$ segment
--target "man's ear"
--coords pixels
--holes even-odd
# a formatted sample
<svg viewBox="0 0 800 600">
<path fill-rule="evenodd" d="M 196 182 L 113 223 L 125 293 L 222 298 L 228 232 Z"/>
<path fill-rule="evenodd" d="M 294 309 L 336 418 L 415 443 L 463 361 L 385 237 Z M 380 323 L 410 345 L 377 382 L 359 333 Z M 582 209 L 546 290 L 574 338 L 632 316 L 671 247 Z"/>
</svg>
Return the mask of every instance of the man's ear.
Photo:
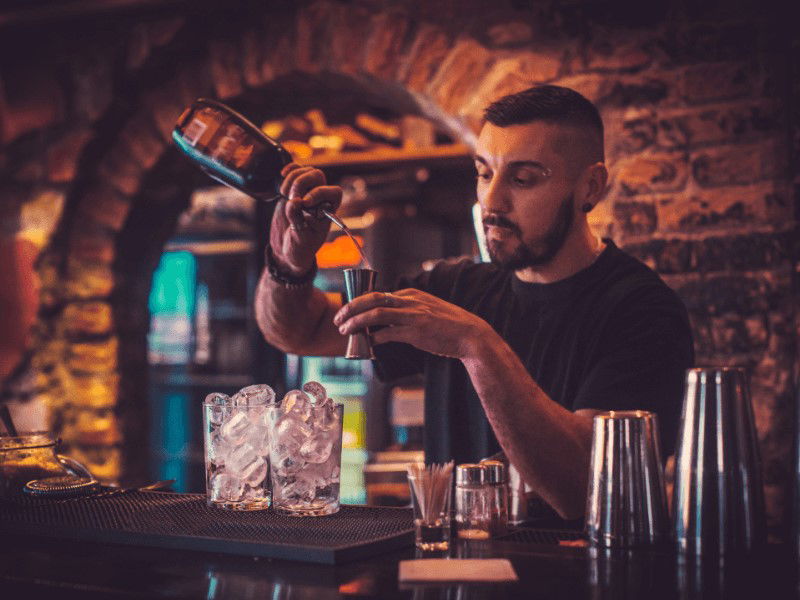
<svg viewBox="0 0 800 600">
<path fill-rule="evenodd" d="M 577 203 L 581 208 L 582 212 L 589 213 L 597 203 L 601 201 L 605 193 L 608 180 L 608 172 L 603 162 L 597 162 L 587 167 L 584 171 L 579 182 Z"/>
</svg>

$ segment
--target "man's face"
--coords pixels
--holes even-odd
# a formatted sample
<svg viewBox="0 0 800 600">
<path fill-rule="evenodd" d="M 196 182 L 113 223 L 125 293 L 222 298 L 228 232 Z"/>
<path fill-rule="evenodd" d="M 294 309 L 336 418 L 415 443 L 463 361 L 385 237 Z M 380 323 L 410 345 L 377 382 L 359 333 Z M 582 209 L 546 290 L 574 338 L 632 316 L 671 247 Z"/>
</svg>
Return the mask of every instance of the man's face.
<svg viewBox="0 0 800 600">
<path fill-rule="evenodd" d="M 494 263 L 514 270 L 545 265 L 549 263 L 562 247 L 571 229 L 574 217 L 573 189 L 575 164 L 570 159 L 568 129 L 558 125 L 538 122 L 499 128 L 487 122 L 481 130 L 476 149 L 475 164 L 477 171 L 477 194 L 481 209 L 489 254 Z"/>
</svg>

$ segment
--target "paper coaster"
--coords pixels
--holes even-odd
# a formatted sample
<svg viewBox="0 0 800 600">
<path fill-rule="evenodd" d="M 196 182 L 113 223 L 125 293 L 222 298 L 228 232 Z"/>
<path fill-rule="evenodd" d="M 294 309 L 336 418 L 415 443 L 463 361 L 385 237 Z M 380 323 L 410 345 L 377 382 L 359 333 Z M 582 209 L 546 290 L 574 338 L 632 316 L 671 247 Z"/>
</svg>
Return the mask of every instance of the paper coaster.
<svg viewBox="0 0 800 600">
<path fill-rule="evenodd" d="M 399 561 L 399 582 L 414 582 L 469 581 L 473 582 L 484 581 L 492 582 L 517 581 L 518 578 L 512 565 L 507 559 L 418 559 Z"/>
</svg>

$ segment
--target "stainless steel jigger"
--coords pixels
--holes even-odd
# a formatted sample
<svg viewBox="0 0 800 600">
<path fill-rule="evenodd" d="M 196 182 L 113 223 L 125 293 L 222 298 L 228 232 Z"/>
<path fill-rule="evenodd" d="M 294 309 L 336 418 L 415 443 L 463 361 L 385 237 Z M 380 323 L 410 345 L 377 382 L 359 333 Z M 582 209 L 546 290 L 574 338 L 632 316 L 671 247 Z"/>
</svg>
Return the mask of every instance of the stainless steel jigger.
<svg viewBox="0 0 800 600">
<path fill-rule="evenodd" d="M 668 537 L 669 525 L 656 415 L 648 411 L 612 411 L 595 416 L 593 422 L 593 436 L 586 515 L 586 527 L 589 539 L 592 543 L 602 547 L 618 548 L 658 543 Z"/>
<path fill-rule="evenodd" d="M 765 510 L 761 474 L 761 464 L 752 409 L 745 374 L 741 368 L 696 368 L 687 371 L 684 404 L 676 449 L 675 478 L 673 493 L 673 527 L 679 550 L 699 554 L 722 554 L 752 551 L 766 540 Z"/>
<path fill-rule="evenodd" d="M 344 269 L 345 291 L 348 302 L 361 295 L 373 291 L 378 271 L 362 268 L 354 268 L 352 269 Z M 375 359 L 368 330 L 350 334 L 348 340 L 345 358 L 357 360 Z"/>
</svg>

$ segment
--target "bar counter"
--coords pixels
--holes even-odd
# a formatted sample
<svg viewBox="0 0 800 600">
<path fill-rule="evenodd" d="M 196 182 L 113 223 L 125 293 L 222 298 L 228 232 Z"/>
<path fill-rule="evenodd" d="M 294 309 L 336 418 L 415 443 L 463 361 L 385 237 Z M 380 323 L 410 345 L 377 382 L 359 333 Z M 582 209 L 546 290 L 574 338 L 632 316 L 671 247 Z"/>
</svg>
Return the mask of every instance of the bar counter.
<svg viewBox="0 0 800 600">
<path fill-rule="evenodd" d="M 398 583 L 398 561 L 420 557 L 412 547 L 335 566 L 272 559 L 95 543 L 55 541 L 46 538 L 14 535 L 5 537 L 0 545 L 0 597 L 7 598 L 205 598 L 209 600 L 261 598 L 277 599 L 380 598 L 450 599 L 485 598 L 751 598 L 798 598 L 795 561 L 788 546 L 770 544 L 754 557 L 730 559 L 723 561 L 707 560 L 702 564 L 684 563 L 669 549 L 616 553 L 580 547 L 498 541 L 458 542 L 451 548 L 451 556 L 469 558 L 505 557 L 511 561 L 520 580 L 505 584 L 460 584 L 410 585 Z"/>
</svg>

